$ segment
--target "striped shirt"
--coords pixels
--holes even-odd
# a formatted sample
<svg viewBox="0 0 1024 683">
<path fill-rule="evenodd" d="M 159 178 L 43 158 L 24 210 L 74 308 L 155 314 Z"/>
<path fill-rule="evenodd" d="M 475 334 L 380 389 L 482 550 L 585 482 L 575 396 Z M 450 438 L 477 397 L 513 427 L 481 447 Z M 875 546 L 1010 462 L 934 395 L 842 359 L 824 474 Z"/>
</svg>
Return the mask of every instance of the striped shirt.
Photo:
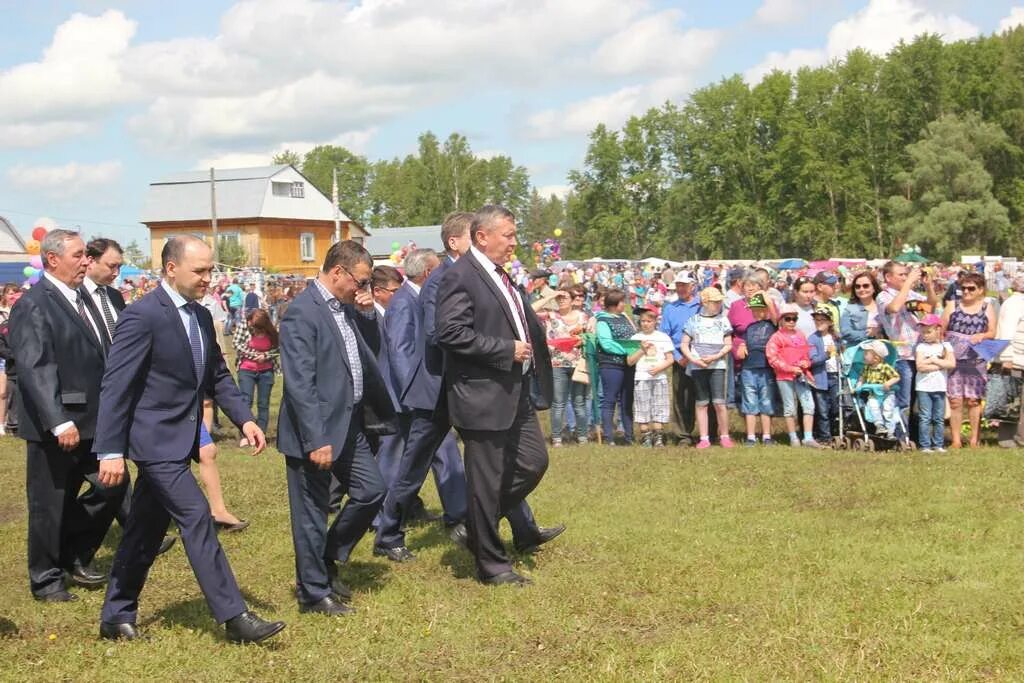
<svg viewBox="0 0 1024 683">
<path fill-rule="evenodd" d="M 334 319 L 343 339 L 353 380 L 354 403 L 361 402 L 363 395 L 363 375 L 356 334 L 351 323 L 346 315 L 342 304 L 317 278 L 314 282 L 325 301 L 331 309 Z"/>
</svg>

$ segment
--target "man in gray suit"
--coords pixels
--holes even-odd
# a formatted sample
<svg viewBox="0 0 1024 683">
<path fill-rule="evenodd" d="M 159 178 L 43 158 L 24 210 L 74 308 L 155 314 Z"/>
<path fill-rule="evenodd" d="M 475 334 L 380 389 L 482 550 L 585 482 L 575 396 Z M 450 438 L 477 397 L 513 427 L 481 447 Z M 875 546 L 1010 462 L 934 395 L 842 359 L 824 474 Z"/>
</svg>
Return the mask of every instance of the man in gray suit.
<svg viewBox="0 0 1024 683">
<path fill-rule="evenodd" d="M 285 456 L 293 541 L 296 555 L 297 591 L 301 611 L 340 615 L 354 611 L 342 602 L 352 594 L 338 579 L 336 562 L 346 563 L 352 550 L 368 529 L 385 496 L 386 488 L 365 433 L 369 429 L 379 432 L 396 429 L 394 408 L 376 361 L 379 333 L 370 289 L 372 261 L 369 253 L 358 243 L 348 240 L 334 244 L 328 251 L 320 274 L 289 306 L 280 326 L 281 361 L 284 374 L 284 392 L 279 419 L 277 447 Z M 326 524 L 331 474 L 337 478 L 349 498 L 330 527 Z"/>
</svg>

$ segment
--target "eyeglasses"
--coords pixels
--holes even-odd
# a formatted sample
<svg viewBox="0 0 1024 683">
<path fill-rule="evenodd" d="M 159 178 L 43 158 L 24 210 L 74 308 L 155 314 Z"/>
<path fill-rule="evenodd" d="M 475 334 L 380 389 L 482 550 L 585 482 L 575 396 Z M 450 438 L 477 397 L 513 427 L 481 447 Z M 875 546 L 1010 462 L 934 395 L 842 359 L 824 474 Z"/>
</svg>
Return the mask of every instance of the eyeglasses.
<svg viewBox="0 0 1024 683">
<path fill-rule="evenodd" d="M 359 279 L 355 278 L 351 271 L 339 264 L 338 268 L 340 268 L 351 277 L 356 285 L 357 289 L 361 290 L 367 288 L 371 282 L 371 278 Z"/>
<path fill-rule="evenodd" d="M 859 283 L 854 285 L 855 290 L 856 289 L 871 289 L 874 287 L 869 283 Z"/>
<path fill-rule="evenodd" d="M 393 288 L 379 287 L 374 289 L 393 294 L 396 292 L 401 288 L 399 287 Z"/>
<path fill-rule="evenodd" d="M 571 298 L 574 300 L 578 300 L 576 299 L 582 300 L 586 298 L 582 295 L 575 295 Z"/>
<path fill-rule="evenodd" d="M 971 285 L 964 285 L 966 286 L 962 286 L 962 290 L 966 292 L 971 292 L 976 291 L 979 289 L 977 286 Z"/>
<path fill-rule="evenodd" d="M 786 322 L 795 322 L 798 320 L 798 316 L 790 315 L 780 316 L 780 320 Z"/>
</svg>

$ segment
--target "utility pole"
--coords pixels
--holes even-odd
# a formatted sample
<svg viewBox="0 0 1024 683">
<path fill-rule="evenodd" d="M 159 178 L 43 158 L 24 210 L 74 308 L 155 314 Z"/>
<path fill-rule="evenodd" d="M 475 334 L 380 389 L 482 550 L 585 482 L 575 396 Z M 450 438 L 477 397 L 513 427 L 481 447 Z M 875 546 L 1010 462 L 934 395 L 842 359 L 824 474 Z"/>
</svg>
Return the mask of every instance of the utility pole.
<svg viewBox="0 0 1024 683">
<path fill-rule="evenodd" d="M 334 242 L 337 243 L 341 241 L 340 216 L 337 174 L 337 167 L 333 167 L 332 199 L 334 223 Z"/>
<path fill-rule="evenodd" d="M 216 265 L 218 254 L 218 229 L 216 205 L 215 176 L 214 167 L 210 167 L 210 190 L 211 212 L 212 240 L 213 260 Z"/>
</svg>

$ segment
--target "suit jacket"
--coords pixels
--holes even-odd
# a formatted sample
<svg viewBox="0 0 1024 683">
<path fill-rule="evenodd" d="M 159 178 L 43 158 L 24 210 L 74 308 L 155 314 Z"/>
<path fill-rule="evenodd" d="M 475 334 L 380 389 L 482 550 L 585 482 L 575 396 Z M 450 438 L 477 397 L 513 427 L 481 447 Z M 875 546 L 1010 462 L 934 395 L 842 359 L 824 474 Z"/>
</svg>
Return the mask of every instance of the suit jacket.
<svg viewBox="0 0 1024 683">
<path fill-rule="evenodd" d="M 376 319 L 380 341 L 380 345 L 376 357 L 378 367 L 382 374 L 387 392 L 395 409 L 398 410 L 399 402 L 389 370 L 389 352 L 387 340 L 386 325 L 387 315 L 381 315 L 378 309 Z"/>
<path fill-rule="evenodd" d="M 176 307 L 161 285 L 127 308 L 119 316 L 115 338 L 109 354 L 103 380 L 94 452 L 130 454 L 132 459 L 141 462 L 173 461 L 198 456 L 198 437 L 204 397 L 209 394 L 237 427 L 254 419 L 246 401 L 240 392 L 225 363 L 209 311 L 194 301 L 191 306 L 198 319 L 205 355 L 203 377 L 197 380 L 189 339 Z"/>
<path fill-rule="evenodd" d="M 332 445 L 332 459 L 338 459 L 347 441 L 355 406 L 351 371 L 344 342 L 331 311 L 314 283 L 299 294 L 289 306 L 281 322 L 280 331 L 281 362 L 284 374 L 284 391 L 279 414 L 277 448 L 288 457 L 307 458 L 309 453 L 328 444 Z M 379 433 L 397 433 L 395 410 L 374 356 L 380 344 L 377 322 L 361 314 L 351 305 L 344 306 L 356 334 L 363 377 L 363 394 L 362 403 L 367 430 Z M 371 423 L 379 426 L 370 430 Z"/>
<path fill-rule="evenodd" d="M 436 395 L 431 397 L 429 383 L 421 377 L 423 361 L 423 309 L 420 297 L 407 282 L 392 297 L 385 320 L 386 340 L 388 348 L 389 370 L 400 408 L 404 413 L 416 408 L 432 410 L 436 404 Z"/>
<path fill-rule="evenodd" d="M 111 304 L 119 315 L 125 308 L 126 306 L 122 293 L 118 289 L 111 286 L 101 285 L 107 292 Z"/>
<path fill-rule="evenodd" d="M 422 340 L 419 344 L 421 348 L 421 369 L 418 378 L 422 392 L 410 398 L 418 401 L 422 398 L 422 405 L 413 405 L 413 407 L 430 410 L 435 409 L 443 397 L 442 391 L 444 368 L 444 353 L 438 344 L 436 320 L 437 295 L 439 284 L 448 268 L 453 264 L 450 258 L 445 256 L 438 267 L 431 272 L 421 289 L 419 300 L 423 309 Z"/>
<path fill-rule="evenodd" d="M 498 286 L 473 256 L 467 253 L 446 270 L 438 287 L 436 320 L 438 341 L 445 353 L 445 379 L 448 408 L 454 426 L 475 430 L 498 431 L 508 429 L 514 420 L 523 387 L 523 364 L 514 360 L 514 343 L 517 338 L 513 313 Z M 531 399 L 538 410 L 549 407 L 553 391 L 552 367 L 544 329 L 536 315 L 524 301 L 527 332 L 532 344 L 534 365 L 531 371 Z"/>
<path fill-rule="evenodd" d="M 19 389 L 22 398 L 19 414 L 19 436 L 30 441 L 56 441 L 50 430 L 63 423 L 73 420 L 82 440 L 92 439 L 96 431 L 97 410 L 100 402 L 100 385 L 103 376 L 107 341 L 104 334 L 102 342 L 53 283 L 44 277 L 18 300 L 12 310 L 9 324 L 10 343 L 19 373 Z M 82 301 L 100 331 L 104 329 L 102 319 L 88 296 Z"/>
</svg>

